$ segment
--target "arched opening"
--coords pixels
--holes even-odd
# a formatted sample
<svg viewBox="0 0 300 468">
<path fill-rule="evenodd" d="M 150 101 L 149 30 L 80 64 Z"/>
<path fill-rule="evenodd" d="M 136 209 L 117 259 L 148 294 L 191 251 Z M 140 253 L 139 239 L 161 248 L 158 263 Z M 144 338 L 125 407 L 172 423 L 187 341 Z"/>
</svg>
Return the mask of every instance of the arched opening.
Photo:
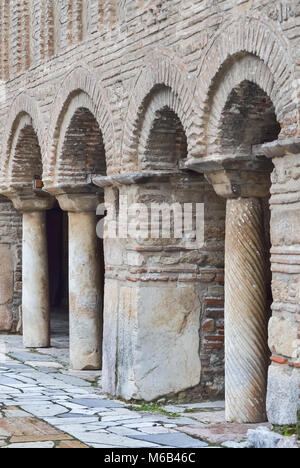
<svg viewBox="0 0 300 468">
<path fill-rule="evenodd" d="M 149 137 L 144 149 L 141 164 L 143 169 L 162 170 L 170 170 L 179 168 L 179 162 L 184 160 L 187 156 L 187 138 L 181 122 L 179 118 L 174 111 L 167 106 L 156 112 Z"/>
<path fill-rule="evenodd" d="M 67 283 L 68 273 L 67 244 L 66 240 L 67 226 L 67 218 L 56 203 L 54 208 L 46 211 L 45 216 L 46 225 L 45 230 L 48 258 L 47 257 L 48 269 L 47 274 L 49 282 L 49 295 L 51 312 L 52 344 L 60 347 L 61 343 L 57 343 L 56 338 L 67 337 L 68 333 L 68 327 L 67 314 L 62 313 L 67 310 Z M 47 195 L 42 191 L 43 185 L 43 168 L 41 150 L 37 136 L 28 116 L 23 116 L 23 125 L 20 131 L 15 136 L 16 143 L 12 142 L 13 157 L 10 170 L 11 178 L 10 186 L 19 193 L 34 197 L 44 197 Z"/>
<path fill-rule="evenodd" d="M 267 371 L 270 361 L 270 353 L 268 347 L 267 325 L 271 315 L 271 308 L 273 301 L 271 285 L 272 277 L 270 255 L 271 240 L 270 235 L 270 210 L 269 205 L 272 165 L 262 154 L 260 145 L 278 139 L 281 128 L 276 116 L 275 108 L 269 96 L 255 83 L 245 80 L 233 89 L 229 95 L 221 114 L 216 136 L 219 149 L 218 154 L 224 158 L 223 166 L 227 176 L 228 194 L 226 225 L 225 280 L 226 308 L 225 312 L 226 372 L 226 419 L 232 422 L 261 422 L 266 420 Z"/>
<path fill-rule="evenodd" d="M 220 142 L 221 154 L 236 154 L 237 156 L 248 156 L 256 152 L 255 147 L 259 145 L 277 140 L 281 130 L 281 126 L 277 120 L 275 108 L 269 96 L 256 84 L 246 80 L 237 87 L 233 89 L 228 98 L 222 114 L 219 136 L 220 136 Z M 271 308 L 273 301 L 271 285 L 272 274 L 271 273 L 270 250 L 271 246 L 270 231 L 270 218 L 269 197 L 261 199 L 264 215 L 263 224 L 263 228 L 265 240 L 265 248 L 267 263 L 266 273 L 267 277 L 267 300 L 268 304 L 267 311 L 267 318 L 271 318 Z M 266 178 L 270 178 L 271 173 L 273 166 L 270 161 L 269 171 L 266 172 Z"/>
<path fill-rule="evenodd" d="M 11 163 L 11 185 L 13 188 L 28 189 L 32 190 L 35 179 L 41 180 L 43 171 L 41 151 L 38 139 L 34 129 L 31 124 L 26 124 L 19 133 L 15 147 L 12 149 L 13 153 L 13 157 Z"/>
<path fill-rule="evenodd" d="M 257 85 L 249 81 L 244 81 L 237 87 L 233 89 L 227 101 L 224 109 L 223 109 L 220 134 L 220 139 L 222 154 L 227 153 L 231 154 L 240 153 L 249 155 L 252 151 L 253 146 L 273 141 L 277 139 L 281 130 L 280 124 L 278 123 L 274 106 L 271 100 L 265 92 Z"/>
<path fill-rule="evenodd" d="M 145 98 L 137 126 L 138 130 L 137 141 L 139 169 L 147 174 L 141 184 L 127 190 L 130 198 L 134 191 L 134 201 L 143 203 L 151 214 L 151 233 L 145 238 L 139 238 L 130 244 L 130 249 L 139 253 L 139 264 L 133 281 L 129 283 L 130 301 L 136 301 L 132 308 L 136 308 L 136 316 L 127 310 L 120 314 L 127 342 L 119 341 L 119 347 L 124 346 L 124 352 L 120 351 L 117 365 L 122 367 L 118 393 L 134 398 L 150 400 L 168 394 L 178 394 L 184 390 L 186 398 L 200 399 L 209 395 L 215 397 L 221 395 L 224 389 L 223 373 L 224 361 L 223 329 L 224 233 L 224 200 L 219 200 L 213 189 L 204 177 L 191 171 L 181 171 L 181 163 L 188 157 L 188 134 L 181 117 L 181 105 L 179 97 L 174 94 L 170 88 L 159 85 Z M 205 234 L 204 244 L 194 240 L 187 222 L 180 232 L 175 229 L 175 221 L 185 221 L 188 210 L 192 208 L 191 218 L 194 229 L 196 222 L 196 207 L 205 205 Z M 138 347 L 138 362 L 146 363 L 143 368 L 137 367 L 136 360 L 125 351 L 131 347 Z M 127 297 L 127 302 L 122 303 L 121 307 L 131 307 Z M 130 271 L 130 278 L 134 275 L 132 267 Z M 135 319 L 140 324 L 136 330 Z M 219 229 L 213 229 L 216 222 Z M 122 193 L 126 193 L 126 188 L 122 188 Z M 128 341 L 134 340 L 132 346 Z"/>
<path fill-rule="evenodd" d="M 81 107 L 76 110 L 69 123 L 64 136 L 62 148 L 61 149 L 57 172 L 57 182 L 67 184 L 68 182 L 75 183 L 85 183 L 89 174 L 93 173 L 106 175 L 106 163 L 105 150 L 101 131 L 97 122 L 91 111 L 87 108 Z"/>
<path fill-rule="evenodd" d="M 60 271 L 60 283 L 54 274 L 57 290 L 52 301 L 59 301 L 63 310 L 69 312 L 70 328 L 70 359 L 71 367 L 76 370 L 99 370 L 99 364 L 95 364 L 96 356 L 101 356 L 102 338 L 95 344 L 98 334 L 102 333 L 103 325 L 104 280 L 104 250 L 103 239 L 96 238 L 96 202 L 104 202 L 104 192 L 93 190 L 87 178 L 91 174 L 106 175 L 106 156 L 101 130 L 92 112 L 86 107 L 80 105 L 80 97 L 76 96 L 75 101 L 71 101 L 61 123 L 58 145 L 56 173 L 56 182 L 73 201 L 72 206 L 68 208 L 58 195 L 59 205 L 50 214 L 55 221 L 52 230 L 53 241 L 61 260 L 54 262 L 53 268 Z M 96 349 L 92 350 L 91 339 L 92 334 Z M 95 205 L 89 205 L 91 199 L 95 200 Z M 82 275 L 81 279 L 78 269 L 82 269 Z M 84 196 L 87 204 L 82 202 Z M 88 361 L 92 355 L 92 362 Z M 87 351 L 82 349 L 86 346 Z"/>
<path fill-rule="evenodd" d="M 68 312 L 69 308 L 68 279 L 68 218 L 67 213 L 63 212 L 57 202 L 52 209 L 47 211 L 46 217 L 47 233 L 48 255 L 49 285 L 51 316 L 51 330 L 52 346 L 57 347 L 61 347 L 63 339 L 64 346 L 68 348 L 68 335 L 69 321 Z"/>
</svg>

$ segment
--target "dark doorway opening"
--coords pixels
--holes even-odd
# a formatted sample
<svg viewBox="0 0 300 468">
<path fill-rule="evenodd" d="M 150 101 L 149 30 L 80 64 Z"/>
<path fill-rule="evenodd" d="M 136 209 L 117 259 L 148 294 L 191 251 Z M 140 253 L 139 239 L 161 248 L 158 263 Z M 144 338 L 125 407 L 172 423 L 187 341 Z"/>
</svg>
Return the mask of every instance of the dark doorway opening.
<svg viewBox="0 0 300 468">
<path fill-rule="evenodd" d="M 69 333 L 68 328 L 69 316 L 68 268 L 68 214 L 62 211 L 57 203 L 52 210 L 47 211 L 47 231 L 49 274 L 49 285 L 51 316 L 51 333 L 53 339 L 58 335 L 68 338 Z"/>
</svg>

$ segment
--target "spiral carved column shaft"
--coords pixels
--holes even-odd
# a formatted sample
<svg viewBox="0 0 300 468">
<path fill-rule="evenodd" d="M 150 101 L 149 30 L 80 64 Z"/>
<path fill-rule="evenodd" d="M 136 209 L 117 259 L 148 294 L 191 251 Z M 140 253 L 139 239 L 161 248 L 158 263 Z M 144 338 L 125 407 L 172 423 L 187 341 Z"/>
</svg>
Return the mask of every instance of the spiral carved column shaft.
<svg viewBox="0 0 300 468">
<path fill-rule="evenodd" d="M 263 209 L 260 199 L 254 198 L 227 201 L 226 235 L 226 272 L 225 303 L 226 391 L 226 420 L 230 422 L 247 423 L 258 423 L 266 420 L 266 398 L 268 355 L 267 340 L 266 287 L 266 254 L 264 242 L 263 219 Z"/>
</svg>

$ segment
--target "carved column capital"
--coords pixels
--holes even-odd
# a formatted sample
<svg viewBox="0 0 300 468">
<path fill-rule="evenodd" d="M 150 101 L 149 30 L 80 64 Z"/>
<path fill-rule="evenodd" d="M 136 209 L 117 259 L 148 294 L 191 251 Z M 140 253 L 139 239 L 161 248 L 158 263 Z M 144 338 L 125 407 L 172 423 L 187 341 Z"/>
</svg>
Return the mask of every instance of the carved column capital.
<svg viewBox="0 0 300 468">
<path fill-rule="evenodd" d="M 104 201 L 103 190 L 98 189 L 92 185 L 75 185 L 73 186 L 64 186 L 48 188 L 47 190 L 57 199 L 62 210 L 71 213 L 96 212 L 97 206 Z"/>
<path fill-rule="evenodd" d="M 36 212 L 48 210 L 52 209 L 55 203 L 55 199 L 50 195 L 48 193 L 41 190 L 35 191 L 23 191 L 11 190 L 2 194 L 11 200 L 16 210 L 20 211 L 24 213 L 29 212 Z"/>
<path fill-rule="evenodd" d="M 201 159 L 187 161 L 185 165 L 187 168 L 204 174 L 208 182 L 212 184 L 217 194 L 222 197 L 227 199 L 248 198 L 263 198 L 269 195 L 270 187 L 270 174 L 273 169 L 272 163 L 263 155 L 254 153 L 249 155 L 240 155 L 236 154 L 230 155 L 210 155 Z"/>
<path fill-rule="evenodd" d="M 227 199 L 248 198 L 263 198 L 269 196 L 271 184 L 269 174 L 265 172 L 242 170 L 227 170 L 223 169 L 218 171 L 205 174 L 206 179 L 212 184 L 217 194 L 222 197 Z"/>
</svg>

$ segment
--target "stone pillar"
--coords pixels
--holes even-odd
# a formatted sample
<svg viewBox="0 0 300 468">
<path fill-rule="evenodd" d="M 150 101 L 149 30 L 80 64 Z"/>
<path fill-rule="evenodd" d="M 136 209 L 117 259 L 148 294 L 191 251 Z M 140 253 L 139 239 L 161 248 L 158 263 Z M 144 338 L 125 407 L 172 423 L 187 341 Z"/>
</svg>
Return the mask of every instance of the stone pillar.
<svg viewBox="0 0 300 468">
<path fill-rule="evenodd" d="M 261 200 L 254 198 L 236 199 L 227 201 L 225 260 L 225 362 L 226 384 L 226 420 L 230 422 L 247 423 L 258 423 L 266 420 L 266 398 L 268 362 L 266 300 L 266 260 L 263 227 L 264 223 Z"/>
<path fill-rule="evenodd" d="M 209 230 L 204 247 L 188 241 L 185 236 L 181 239 L 176 239 L 172 236 L 168 239 L 156 238 L 150 234 L 142 238 L 124 234 L 126 223 L 122 224 L 122 235 L 116 239 L 105 236 L 105 258 L 106 262 L 103 363 L 103 389 L 108 393 L 116 395 L 128 400 L 133 399 L 151 401 L 169 394 L 173 394 L 193 388 L 193 392 L 210 390 L 206 382 L 207 361 L 201 359 L 206 352 L 216 369 L 219 355 L 222 362 L 223 335 L 214 328 L 210 330 L 210 342 L 205 342 L 203 321 L 206 297 L 223 293 L 223 288 L 217 281 L 223 280 L 224 202 L 218 199 L 209 184 L 201 177 L 190 175 L 160 175 L 156 172 L 141 176 L 133 174 L 121 176 L 115 186 L 105 187 L 105 198 L 107 206 L 113 206 L 121 221 L 128 206 L 128 226 L 138 224 L 147 217 L 135 204 L 146 202 L 149 209 L 152 202 L 173 204 L 176 193 L 176 201 L 183 207 L 185 203 L 210 203 L 215 220 L 206 219 Z M 216 378 L 212 391 L 216 392 L 216 384 L 222 386 L 222 380 Z M 213 228 L 215 222 L 219 223 L 220 234 L 216 234 Z M 109 212 L 105 222 L 107 228 L 110 217 Z M 218 345 L 218 355 L 211 346 Z M 220 239 L 220 252 L 216 245 Z"/>
<path fill-rule="evenodd" d="M 272 287 L 274 300 L 272 309 L 273 315 L 269 323 L 269 346 L 272 354 L 268 377 L 267 406 L 268 419 L 272 424 L 281 425 L 290 425 L 300 423 L 296 413 L 300 407 L 300 246 L 300 179 L 292 177 L 300 157 L 300 139 L 283 140 L 264 145 L 263 151 L 267 157 L 271 158 L 274 165 L 272 195 L 270 202 L 271 208 L 271 225 L 272 255 L 271 259 L 273 276 Z"/>
<path fill-rule="evenodd" d="M 69 213 L 69 287 L 70 309 L 70 367 L 75 370 L 96 370 L 101 369 L 102 361 L 102 297 L 103 293 L 101 289 L 99 247 L 96 230 L 96 209 L 99 201 L 95 194 L 82 194 L 78 195 L 70 194 L 58 195 L 61 208 Z"/>
<path fill-rule="evenodd" d="M 19 194 L 11 197 L 16 209 L 23 212 L 23 230 L 22 253 L 22 305 L 23 327 L 23 340 L 25 348 L 46 348 L 50 346 L 50 313 L 49 290 L 47 237 L 46 228 L 46 210 L 52 208 L 54 201 L 45 194 L 38 196 L 34 194 Z"/>
<path fill-rule="evenodd" d="M 22 300 L 23 324 L 23 339 L 25 348 L 41 348 L 50 347 L 50 314 L 49 293 L 48 270 L 48 259 L 46 229 L 46 220 L 45 211 L 38 211 L 34 212 L 23 212 L 23 277 Z"/>
<path fill-rule="evenodd" d="M 263 211 L 261 198 L 268 197 L 270 185 L 269 174 L 263 171 L 241 171 L 223 169 L 207 175 L 208 180 L 213 184 L 217 193 L 227 199 L 225 258 L 225 372 L 226 418 L 227 422 L 246 423 L 258 423 L 266 421 L 266 400 L 268 360 L 269 356 L 267 342 L 267 269 Z"/>
</svg>

